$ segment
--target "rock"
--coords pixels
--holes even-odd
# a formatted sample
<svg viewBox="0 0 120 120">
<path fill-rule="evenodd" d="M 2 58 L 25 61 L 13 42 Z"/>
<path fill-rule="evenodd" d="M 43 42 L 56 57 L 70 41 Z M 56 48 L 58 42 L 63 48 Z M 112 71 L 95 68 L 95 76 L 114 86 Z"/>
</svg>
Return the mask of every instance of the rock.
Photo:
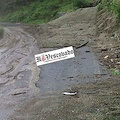
<svg viewBox="0 0 120 120">
<path fill-rule="evenodd" d="M 78 29 L 81 30 L 85 30 L 82 28 Z"/>
</svg>

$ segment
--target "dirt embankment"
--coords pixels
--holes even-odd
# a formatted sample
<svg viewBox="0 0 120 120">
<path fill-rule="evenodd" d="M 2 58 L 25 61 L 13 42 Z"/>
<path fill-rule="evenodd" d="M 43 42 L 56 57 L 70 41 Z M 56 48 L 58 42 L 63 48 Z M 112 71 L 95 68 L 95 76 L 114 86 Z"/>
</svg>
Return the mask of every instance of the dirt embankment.
<svg viewBox="0 0 120 120">
<path fill-rule="evenodd" d="M 79 46 L 87 42 L 88 41 L 92 41 L 96 35 L 96 30 L 95 21 L 96 17 L 97 7 L 91 7 L 93 8 L 80 9 L 74 12 L 65 14 L 65 15 L 55 20 L 50 22 L 47 24 L 42 24 L 42 25 L 26 27 L 25 29 L 35 37 L 37 41 L 39 48 L 48 47 L 56 47 L 71 46 L 69 45 L 75 46 Z"/>
<path fill-rule="evenodd" d="M 120 37 L 119 28 L 119 24 L 118 24 L 114 14 L 111 14 L 111 13 L 106 10 L 108 9 L 104 9 L 100 11 L 97 14 L 97 19 L 96 24 L 98 32 L 98 36 L 95 43 L 96 44 L 94 45 L 102 50 L 98 50 L 98 52 L 101 52 L 100 57 L 99 57 L 101 62 L 102 61 L 109 69 L 113 69 L 120 70 Z"/>
<path fill-rule="evenodd" d="M 89 45 L 94 47 L 98 47 L 98 52 L 101 52 L 101 49 L 107 49 L 102 51 L 102 54 L 100 54 L 101 61 L 110 68 L 119 68 L 118 63 L 119 65 L 119 60 L 120 54 L 119 56 L 120 45 L 119 47 L 120 39 L 120 35 L 118 31 L 118 26 L 116 20 L 115 15 L 114 15 L 107 11 L 107 9 L 104 9 L 98 12 L 97 9 L 97 7 L 92 7 L 90 8 L 80 9 L 74 12 L 65 14 L 65 15 L 55 20 L 48 23 L 49 24 L 45 24 L 34 26 L 36 25 L 32 26 L 25 27 L 25 30 L 34 36 L 36 39 L 38 47 L 41 48 L 48 47 L 46 48 L 55 47 L 71 46 L 69 45 L 76 46 L 80 46 L 89 41 Z M 106 56 L 109 55 L 108 59 L 104 59 L 105 55 Z"/>
</svg>

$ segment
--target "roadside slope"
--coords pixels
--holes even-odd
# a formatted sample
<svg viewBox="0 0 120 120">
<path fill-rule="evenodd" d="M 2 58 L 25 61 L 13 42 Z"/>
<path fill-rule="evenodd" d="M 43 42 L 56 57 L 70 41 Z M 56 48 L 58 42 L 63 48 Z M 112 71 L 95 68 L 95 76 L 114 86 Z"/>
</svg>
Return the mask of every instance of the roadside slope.
<svg viewBox="0 0 120 120">
<path fill-rule="evenodd" d="M 35 37 L 37 41 L 37 46 L 38 44 L 39 48 L 48 47 L 56 47 L 71 46 L 69 45 L 76 46 L 80 46 L 85 43 L 89 41 L 93 41 L 95 39 L 96 33 L 96 27 L 95 23 L 97 10 L 97 7 L 93 7 L 89 8 L 86 8 L 77 10 L 77 11 L 66 14 L 63 16 L 53 21 L 46 24 L 44 24 L 33 26 L 29 26 L 24 29 Z"/>
</svg>

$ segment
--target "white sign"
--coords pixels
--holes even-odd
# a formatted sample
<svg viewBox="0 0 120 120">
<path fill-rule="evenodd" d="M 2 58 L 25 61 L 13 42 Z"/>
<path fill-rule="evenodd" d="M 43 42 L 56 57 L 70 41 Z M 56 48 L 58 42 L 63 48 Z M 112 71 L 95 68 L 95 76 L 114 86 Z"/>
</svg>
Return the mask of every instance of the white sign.
<svg viewBox="0 0 120 120">
<path fill-rule="evenodd" d="M 35 55 L 35 58 L 37 66 L 46 64 L 56 62 L 58 61 L 67 59 L 75 57 L 73 47 L 71 46 L 72 47 L 68 47 L 57 50 L 52 51 L 40 54 Z"/>
</svg>

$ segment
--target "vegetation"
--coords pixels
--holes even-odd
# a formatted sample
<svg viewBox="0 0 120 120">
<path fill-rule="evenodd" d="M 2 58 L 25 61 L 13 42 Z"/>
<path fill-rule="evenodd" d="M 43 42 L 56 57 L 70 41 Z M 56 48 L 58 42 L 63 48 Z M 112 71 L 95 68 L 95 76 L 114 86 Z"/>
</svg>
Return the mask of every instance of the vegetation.
<svg viewBox="0 0 120 120">
<path fill-rule="evenodd" d="M 0 38 L 2 38 L 4 31 L 3 27 L 0 26 Z"/>
<path fill-rule="evenodd" d="M 0 9 L 2 16 L 2 21 L 19 22 L 29 23 L 34 24 L 38 24 L 50 21 L 58 17 L 58 12 L 70 12 L 75 10 L 79 8 L 82 8 L 92 6 L 92 5 L 95 0 L 8 0 L 10 1 L 4 0 L 6 1 L 0 0 Z M 3 13 L 5 14 L 2 14 Z"/>
<path fill-rule="evenodd" d="M 102 0 L 102 1 L 99 6 L 98 9 L 101 10 L 106 7 L 108 8 L 108 10 L 116 14 L 116 19 L 117 17 L 118 22 L 120 22 L 120 0 Z"/>
<path fill-rule="evenodd" d="M 120 71 L 113 69 L 112 72 L 113 75 L 119 75 L 120 77 Z"/>
</svg>

